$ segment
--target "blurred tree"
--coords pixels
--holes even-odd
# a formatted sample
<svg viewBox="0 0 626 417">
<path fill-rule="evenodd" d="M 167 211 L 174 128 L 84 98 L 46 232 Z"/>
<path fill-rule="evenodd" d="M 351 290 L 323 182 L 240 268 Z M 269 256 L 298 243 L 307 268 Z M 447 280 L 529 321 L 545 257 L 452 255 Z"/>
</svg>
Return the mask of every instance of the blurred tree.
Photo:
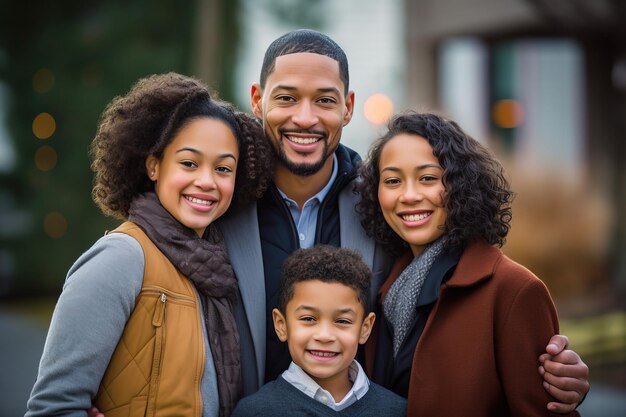
<svg viewBox="0 0 626 417">
<path fill-rule="evenodd" d="M 222 97 L 229 99 L 232 95 L 232 71 L 239 30 L 236 15 L 238 1 L 216 0 L 189 2 L 170 0 L 114 0 L 95 2 L 64 0 L 53 2 L 38 0 L 29 2 L 3 2 L 0 6 L 0 82 L 6 84 L 9 94 L 7 128 L 17 155 L 15 167 L 10 173 L 0 174 L 0 233 L 0 290 L 0 296 L 58 292 L 70 264 L 107 229 L 113 228 L 119 221 L 105 218 L 97 210 L 90 197 L 92 177 L 89 167 L 88 149 L 96 130 L 98 119 L 107 103 L 115 96 L 125 93 L 137 79 L 149 74 L 173 71 L 193 75 L 201 60 L 205 68 L 215 68 L 197 75 L 209 75 L 208 83 L 220 88 Z M 220 6 L 219 24 L 206 33 L 199 29 L 206 25 L 196 12 L 205 2 Z M 200 36 L 215 38 L 220 48 L 198 60 L 194 58 L 206 43 Z M 46 112 L 50 117 L 36 118 Z"/>
<path fill-rule="evenodd" d="M 623 137 L 626 127 L 626 34 L 626 0 L 582 0 L 574 1 L 524 0 L 539 13 L 551 33 L 566 35 L 578 40 L 584 47 L 586 55 L 588 126 L 587 156 L 590 166 L 589 172 L 593 183 L 608 190 L 614 199 L 616 219 L 611 246 L 611 257 L 612 269 L 616 271 L 614 285 L 622 294 L 626 294 L 626 218 L 621 214 L 626 212 L 626 164 L 622 163 L 626 152 L 626 142 Z"/>
</svg>

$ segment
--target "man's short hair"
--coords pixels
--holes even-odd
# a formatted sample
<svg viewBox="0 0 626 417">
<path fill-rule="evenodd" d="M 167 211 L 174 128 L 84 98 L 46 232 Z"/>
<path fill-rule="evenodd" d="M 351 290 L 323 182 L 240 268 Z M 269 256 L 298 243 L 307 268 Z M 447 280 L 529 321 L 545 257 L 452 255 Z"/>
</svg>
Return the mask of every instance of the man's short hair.
<svg viewBox="0 0 626 417">
<path fill-rule="evenodd" d="M 285 261 L 283 265 L 279 293 L 279 310 L 285 315 L 287 303 L 293 298 L 295 284 L 306 281 L 317 280 L 328 283 L 337 283 L 345 285 L 353 289 L 364 309 L 365 315 L 371 310 L 368 302 L 371 282 L 371 272 L 358 253 L 352 250 L 325 245 L 319 245 L 308 249 L 299 249 L 292 253 Z"/>
<path fill-rule="evenodd" d="M 300 29 L 285 34 L 275 40 L 270 44 L 265 53 L 260 76 L 260 82 L 261 88 L 264 88 L 268 77 L 274 69 L 276 59 L 281 56 L 297 53 L 312 53 L 327 56 L 338 62 L 339 66 L 339 75 L 341 80 L 344 84 L 344 95 L 347 95 L 349 88 L 349 79 L 348 62 L 345 53 L 339 45 L 328 36 L 322 33 L 313 30 L 305 29 Z"/>
</svg>

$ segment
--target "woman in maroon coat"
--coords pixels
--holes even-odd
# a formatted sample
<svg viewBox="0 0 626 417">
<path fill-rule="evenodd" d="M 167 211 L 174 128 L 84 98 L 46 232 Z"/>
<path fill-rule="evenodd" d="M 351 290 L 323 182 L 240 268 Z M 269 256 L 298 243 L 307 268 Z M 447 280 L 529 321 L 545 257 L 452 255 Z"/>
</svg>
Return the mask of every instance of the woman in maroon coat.
<svg viewBox="0 0 626 417">
<path fill-rule="evenodd" d="M 530 416 L 549 415 L 547 404 L 553 400 L 542 384 L 542 379 L 536 369 L 537 359 L 550 339 L 559 330 L 556 310 L 546 287 L 532 272 L 508 258 L 500 251 L 510 227 L 512 194 L 499 162 L 481 145 L 462 131 L 457 124 L 436 115 L 409 112 L 396 117 L 390 123 L 388 133 L 374 144 L 362 171 L 363 180 L 359 185 L 362 201 L 358 208 L 365 230 L 399 256 L 392 272 L 381 290 L 376 334 L 371 338 L 366 352 L 366 365 L 373 380 L 408 398 L 408 415 L 413 416 Z"/>
</svg>

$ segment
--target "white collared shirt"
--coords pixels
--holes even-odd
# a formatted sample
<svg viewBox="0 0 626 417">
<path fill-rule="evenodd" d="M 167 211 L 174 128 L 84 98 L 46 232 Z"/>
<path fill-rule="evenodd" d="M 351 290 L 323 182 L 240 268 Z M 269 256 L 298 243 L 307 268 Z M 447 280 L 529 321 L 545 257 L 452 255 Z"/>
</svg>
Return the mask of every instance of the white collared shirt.
<svg viewBox="0 0 626 417">
<path fill-rule="evenodd" d="M 282 377 L 288 382 L 308 396 L 326 405 L 336 411 L 340 411 L 350 406 L 363 397 L 369 391 L 369 380 L 358 362 L 354 359 L 348 370 L 349 380 L 353 384 L 351 389 L 340 402 L 336 402 L 331 394 L 326 390 L 322 388 L 301 368 L 292 361 L 287 370 L 282 373 Z"/>
</svg>

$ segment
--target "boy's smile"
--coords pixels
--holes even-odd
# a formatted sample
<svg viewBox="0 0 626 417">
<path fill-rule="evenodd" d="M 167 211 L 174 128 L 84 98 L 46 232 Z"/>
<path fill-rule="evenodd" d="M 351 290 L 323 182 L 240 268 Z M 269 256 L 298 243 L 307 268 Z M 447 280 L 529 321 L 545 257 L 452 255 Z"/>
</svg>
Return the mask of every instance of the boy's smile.
<svg viewBox="0 0 626 417">
<path fill-rule="evenodd" d="M 348 376 L 348 369 L 356 355 L 358 346 L 368 339 L 374 319 L 374 314 L 370 313 L 364 320 L 364 310 L 355 290 L 348 286 L 335 282 L 330 283 L 317 280 L 307 280 L 295 284 L 293 298 L 288 302 L 285 316 L 276 308 L 273 312 L 275 329 L 281 341 L 287 341 L 292 360 L 323 388 L 330 392 L 338 402 L 352 386 Z"/>
</svg>

